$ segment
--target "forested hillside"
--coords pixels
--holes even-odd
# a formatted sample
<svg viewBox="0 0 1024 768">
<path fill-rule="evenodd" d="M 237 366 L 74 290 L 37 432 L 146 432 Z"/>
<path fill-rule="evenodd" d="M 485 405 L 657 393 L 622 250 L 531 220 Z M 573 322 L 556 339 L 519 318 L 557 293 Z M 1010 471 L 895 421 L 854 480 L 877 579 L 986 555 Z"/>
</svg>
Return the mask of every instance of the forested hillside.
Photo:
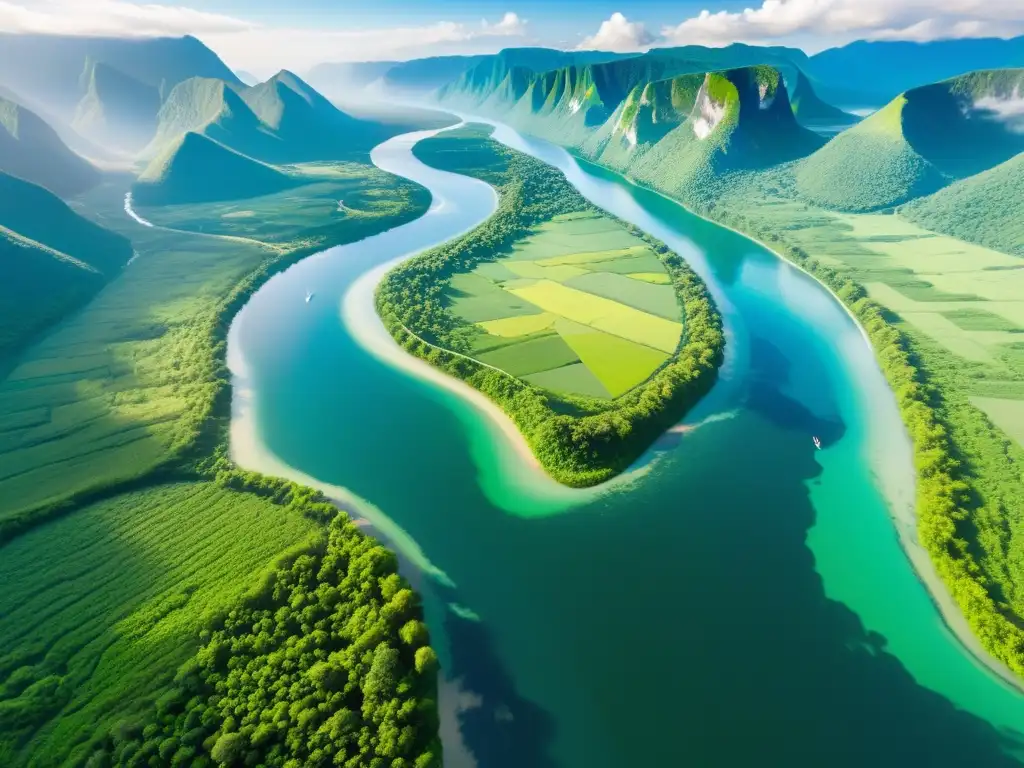
<svg viewBox="0 0 1024 768">
<path fill-rule="evenodd" d="M 32 343 L 3 359 L 0 392 L 0 614 L 0 765 L 114 765 L 316 764 L 440 766 L 435 695 L 436 666 L 417 598 L 398 574 L 394 556 L 352 524 L 336 506 L 309 489 L 239 470 L 226 458 L 231 379 L 223 356 L 230 321 L 263 280 L 312 252 L 398 226 L 425 212 L 430 196 L 416 186 L 359 162 L 325 162 L 286 193 L 249 197 L 240 217 L 232 202 L 148 207 L 145 215 L 173 220 L 174 227 L 142 226 L 124 213 L 125 180 L 114 176 L 74 199 L 74 210 L 40 187 L 0 173 L 0 254 L 8 270 L 34 264 L 0 287 L 0 310 L 7 319 L 29 318 L 61 292 L 64 272 L 88 277 L 78 313 L 62 306 L 61 323 L 33 332 Z M 282 173 L 241 156 L 199 135 L 199 162 L 162 178 L 203 190 L 218 154 L 231 160 L 220 168 L 227 177 L 253 165 L 279 180 Z M 119 230 L 110 233 L 75 212 L 79 210 Z M 235 668 L 245 658 L 245 676 Z"/>
<path fill-rule="evenodd" d="M 132 247 L 127 239 L 101 227 L 76 213 L 49 191 L 5 173 L 0 174 L 0 246 L 4 278 L 0 283 L 0 315 L 4 320 L 0 325 L 0 373 L 5 373 L 13 356 L 38 333 L 83 304 L 125 265 L 132 256 Z"/>
</svg>

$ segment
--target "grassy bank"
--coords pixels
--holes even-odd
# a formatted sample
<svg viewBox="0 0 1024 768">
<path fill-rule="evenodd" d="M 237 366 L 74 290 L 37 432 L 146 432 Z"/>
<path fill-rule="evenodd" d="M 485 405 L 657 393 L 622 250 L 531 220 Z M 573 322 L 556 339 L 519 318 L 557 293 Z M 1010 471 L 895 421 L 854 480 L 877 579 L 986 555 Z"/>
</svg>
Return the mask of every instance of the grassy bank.
<svg viewBox="0 0 1024 768">
<path fill-rule="evenodd" d="M 378 290 L 377 308 L 390 332 L 407 350 L 473 386 L 497 403 L 515 422 L 546 471 L 565 485 L 584 486 L 600 483 L 629 466 L 657 436 L 674 423 L 712 386 L 722 357 L 724 342 L 719 316 L 702 282 L 678 256 L 663 244 L 589 205 L 559 172 L 534 159 L 511 150 L 489 138 L 489 128 L 473 126 L 419 143 L 413 151 L 428 165 L 478 178 L 494 186 L 499 192 L 499 209 L 488 221 L 465 236 L 405 262 L 386 276 Z M 548 376 L 543 385 L 529 381 L 532 372 L 512 365 L 534 362 L 539 372 L 563 372 L 579 363 L 559 345 L 572 330 L 552 334 L 538 324 L 536 337 L 521 328 L 515 333 L 525 339 L 515 357 L 493 358 L 478 343 L 489 336 L 471 323 L 465 302 L 461 306 L 452 291 L 466 298 L 471 292 L 465 278 L 485 265 L 506 270 L 529 263 L 532 274 L 563 266 L 522 259 L 505 264 L 503 258 L 517 252 L 537 251 L 541 237 L 556 224 L 594 221 L 599 218 L 613 224 L 646 251 L 673 290 L 683 329 L 651 374 L 615 398 L 590 396 L 580 392 L 579 377 L 556 386 Z M 518 289 L 488 291 L 487 302 L 510 304 L 512 319 L 518 325 L 540 319 L 540 308 L 533 306 L 539 285 L 564 303 L 569 299 L 587 300 L 543 275 L 536 282 L 513 280 Z M 559 314 L 552 300 L 548 314 Z M 511 284 L 493 275 L 490 282 Z M 643 255 L 624 254 L 625 258 L 643 259 Z M 481 295 L 470 296 L 479 306 Z"/>
<path fill-rule="evenodd" d="M 785 169 L 724 179 L 713 190 L 681 200 L 703 215 L 755 238 L 818 278 L 843 301 L 867 332 L 913 442 L 917 479 L 918 537 L 982 646 L 1016 673 L 1024 675 L 1024 571 L 1021 562 L 1024 503 L 1024 449 L 1008 435 L 1022 412 L 1011 407 L 1024 396 L 1024 365 L 1012 354 L 1017 345 L 1013 335 L 1024 330 L 1024 307 L 985 275 L 1016 267 L 1012 257 L 919 229 L 891 214 L 849 215 L 818 209 L 794 196 L 791 174 Z M 1007 406 L 990 416 L 978 406 L 982 402 Z"/>
<path fill-rule="evenodd" d="M 231 384 L 224 357 L 229 322 L 253 292 L 272 275 L 311 252 L 398 226 L 422 214 L 430 202 L 425 190 L 365 166 L 348 164 L 333 178 L 325 168 L 296 199 L 255 199 L 262 220 L 248 231 L 218 208 L 153 209 L 145 215 L 193 228 L 194 234 L 140 227 L 123 215 L 123 187 L 107 185 L 78 202 L 81 211 L 130 237 L 139 256 L 86 307 L 29 350 L 0 386 L 0 576 L 6 586 L 0 669 L 0 763 L 7 765 L 210 765 L 224 762 L 275 765 L 347 761 L 356 766 L 387 758 L 390 765 L 439 766 L 434 693 L 434 661 L 417 599 L 397 573 L 394 555 L 364 535 L 320 495 L 291 483 L 236 470 L 226 458 Z M 351 198 L 368 201 L 358 215 L 340 212 L 332 221 L 311 202 L 334 196 L 340 183 Z M 238 240 L 210 236 L 227 221 Z M 283 652 L 294 654 L 295 668 L 278 667 Z M 245 658 L 244 680 L 235 668 Z"/>
</svg>

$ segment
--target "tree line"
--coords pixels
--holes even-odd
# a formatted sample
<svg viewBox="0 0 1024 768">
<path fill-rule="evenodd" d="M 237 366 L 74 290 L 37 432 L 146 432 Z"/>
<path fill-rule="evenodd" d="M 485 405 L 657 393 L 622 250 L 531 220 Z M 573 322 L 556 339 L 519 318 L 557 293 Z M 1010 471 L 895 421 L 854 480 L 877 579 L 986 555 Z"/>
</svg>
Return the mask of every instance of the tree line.
<svg viewBox="0 0 1024 768">
<path fill-rule="evenodd" d="M 473 328 L 450 312 L 446 296 L 452 275 L 468 272 L 481 262 L 497 259 L 536 225 L 563 214 L 590 211 L 615 219 L 587 202 L 556 169 L 496 142 L 479 126 L 472 126 L 418 143 L 413 151 L 425 164 L 479 178 L 497 187 L 500 202 L 494 216 L 468 234 L 399 265 L 383 279 L 376 296 L 377 309 L 389 331 L 406 350 L 470 384 L 496 402 L 515 422 L 546 471 L 559 481 L 576 487 L 598 484 L 628 467 L 663 431 L 674 424 L 713 384 L 723 358 L 725 340 L 719 314 L 702 280 L 667 246 L 625 222 L 618 222 L 651 246 L 665 265 L 683 310 L 684 335 L 678 350 L 648 381 L 614 401 L 552 393 L 445 351 L 467 354 Z"/>
</svg>

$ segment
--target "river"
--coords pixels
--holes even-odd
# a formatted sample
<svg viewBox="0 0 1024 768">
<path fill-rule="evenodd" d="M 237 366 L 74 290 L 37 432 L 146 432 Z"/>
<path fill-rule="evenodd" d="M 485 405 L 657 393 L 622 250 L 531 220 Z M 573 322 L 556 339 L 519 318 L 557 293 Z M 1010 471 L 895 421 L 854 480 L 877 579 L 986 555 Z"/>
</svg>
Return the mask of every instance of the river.
<svg viewBox="0 0 1024 768">
<path fill-rule="evenodd" d="M 231 448 L 242 465 L 309 482 L 348 504 L 400 552 L 424 599 L 429 627 L 444 668 L 441 702 L 447 766 L 493 768 L 632 768 L 636 766 L 1019 765 L 1024 727 L 1024 698 L 982 665 L 950 632 L 903 550 L 897 528 L 912 539 L 913 468 L 895 404 L 863 336 L 839 303 L 815 281 L 749 240 L 687 213 L 682 207 L 549 145 L 500 128 L 498 138 L 559 167 L 588 199 L 667 242 L 707 280 L 725 317 L 730 348 L 720 382 L 681 426 L 664 436 L 625 478 L 595 491 L 564 490 L 543 476 L 487 405 L 397 351 L 372 313 L 372 287 L 391 262 L 464 232 L 494 211 L 494 192 L 478 181 L 425 168 L 409 151 L 427 132 L 395 137 L 373 151 L 375 164 L 430 188 L 435 200 L 425 217 L 375 237 L 310 257 L 269 281 L 242 310 L 231 329 L 228 358 L 236 377 Z"/>
</svg>

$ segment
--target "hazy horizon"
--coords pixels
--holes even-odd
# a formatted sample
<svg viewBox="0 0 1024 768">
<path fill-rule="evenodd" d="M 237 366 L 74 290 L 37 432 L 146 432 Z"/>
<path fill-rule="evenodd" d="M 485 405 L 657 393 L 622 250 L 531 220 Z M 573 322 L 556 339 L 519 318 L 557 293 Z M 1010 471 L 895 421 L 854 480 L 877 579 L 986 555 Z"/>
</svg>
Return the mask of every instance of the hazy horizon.
<svg viewBox="0 0 1024 768">
<path fill-rule="evenodd" d="M 758 7 L 748 7 L 740 0 L 642 0 L 628 4 L 572 0 L 554 5 L 533 0 L 480 0 L 471 5 L 460 0 L 417 3 L 407 0 L 352 0 L 342 9 L 326 0 L 297 0 L 285 10 L 266 0 L 188 0 L 184 2 L 140 3 L 117 0 L 18 0 L 0 3 L 0 32 L 116 37 L 152 37 L 193 35 L 213 50 L 234 70 L 244 70 L 262 78 L 284 69 L 303 73 L 318 64 L 409 60 L 431 56 L 488 54 L 510 47 L 542 47 L 566 50 L 597 50 L 626 53 L 691 44 L 719 47 L 735 42 L 796 47 L 810 54 L 861 39 L 924 41 L 961 38 L 1014 37 L 1024 33 L 1017 0 L 994 0 L 983 5 L 975 0 L 952 0 L 937 5 L 926 0 L 764 0 Z"/>
</svg>

